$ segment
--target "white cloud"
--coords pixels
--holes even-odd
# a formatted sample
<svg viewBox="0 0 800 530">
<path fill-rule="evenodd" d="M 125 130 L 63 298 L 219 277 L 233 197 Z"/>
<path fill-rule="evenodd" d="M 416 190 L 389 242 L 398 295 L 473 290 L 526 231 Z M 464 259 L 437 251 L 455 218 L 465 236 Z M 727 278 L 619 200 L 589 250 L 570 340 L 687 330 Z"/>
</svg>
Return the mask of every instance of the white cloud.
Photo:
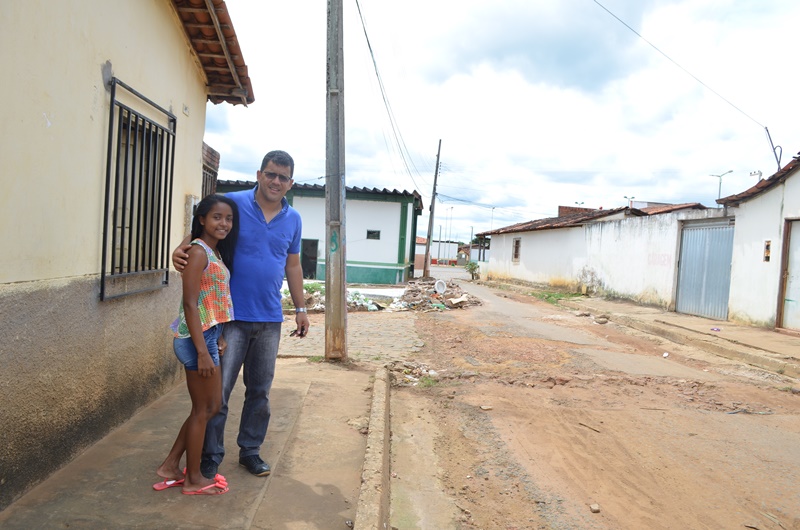
<svg viewBox="0 0 800 530">
<path fill-rule="evenodd" d="M 720 180 L 709 175 L 734 170 L 722 179 L 722 196 L 743 191 L 756 182 L 749 172 L 761 169 L 766 178 L 778 168 L 764 129 L 767 125 L 775 143 L 784 147 L 783 165 L 800 149 L 800 131 L 792 104 L 796 90 L 794 21 L 800 14 L 800 5 L 788 0 L 660 0 L 632 3 L 626 0 L 607 0 L 600 2 L 673 60 L 669 60 L 590 0 L 570 2 L 411 0 L 401 3 L 359 0 L 376 60 L 395 121 L 395 128 L 388 118 L 354 2 L 345 2 L 345 88 L 347 185 L 420 191 L 427 207 L 418 224 L 425 232 L 438 142 L 442 140 L 442 167 L 433 236 L 442 225 L 452 237 L 466 240 L 471 233 L 556 214 L 559 204 L 610 208 L 626 205 L 625 195 L 656 202 L 699 202 L 714 207 Z M 263 154 L 272 149 L 285 149 L 295 157 L 297 181 L 321 184 L 325 169 L 326 1 L 277 2 L 226 0 L 255 90 L 256 102 L 249 108 L 209 105 L 207 142 L 222 154 L 220 179 L 252 179 Z"/>
</svg>

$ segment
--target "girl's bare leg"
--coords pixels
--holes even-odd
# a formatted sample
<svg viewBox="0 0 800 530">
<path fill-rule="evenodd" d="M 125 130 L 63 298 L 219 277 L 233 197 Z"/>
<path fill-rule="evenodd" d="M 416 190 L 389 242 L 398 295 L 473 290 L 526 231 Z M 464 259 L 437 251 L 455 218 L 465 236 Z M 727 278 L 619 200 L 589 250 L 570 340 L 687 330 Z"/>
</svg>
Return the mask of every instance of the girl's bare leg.
<svg viewBox="0 0 800 530">
<path fill-rule="evenodd" d="M 218 366 L 215 373 L 207 378 L 201 377 L 197 371 L 187 371 L 187 384 L 192 402 L 192 411 L 184 424 L 179 435 L 179 440 L 183 434 L 183 448 L 186 454 L 186 473 L 183 491 L 196 491 L 204 487 L 215 483 L 215 479 L 207 479 L 200 473 L 200 463 L 207 421 L 219 411 L 221 404 L 221 372 Z M 208 493 L 217 493 L 213 487 Z"/>
<path fill-rule="evenodd" d="M 157 475 L 167 480 L 178 480 L 184 478 L 184 474 L 180 467 L 180 461 L 185 451 L 185 438 L 187 426 L 189 422 L 189 418 L 187 418 L 182 425 L 180 430 L 170 451 L 164 461 L 157 469 Z M 197 374 L 197 372 L 186 370 L 187 384 L 191 373 Z"/>
<path fill-rule="evenodd" d="M 184 474 L 180 467 L 180 460 L 185 450 L 185 434 L 188 421 L 188 417 L 183 424 L 175 441 L 168 455 L 163 463 L 158 467 L 156 472 L 158 476 L 167 480 L 176 480 L 184 478 Z"/>
</svg>

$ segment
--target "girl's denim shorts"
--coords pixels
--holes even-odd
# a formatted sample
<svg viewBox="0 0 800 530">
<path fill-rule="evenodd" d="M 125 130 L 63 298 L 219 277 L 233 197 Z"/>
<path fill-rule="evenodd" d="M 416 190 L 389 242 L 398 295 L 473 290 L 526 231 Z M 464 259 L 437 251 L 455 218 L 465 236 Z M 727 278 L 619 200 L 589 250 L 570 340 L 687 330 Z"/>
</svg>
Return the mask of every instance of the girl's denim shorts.
<svg viewBox="0 0 800 530">
<path fill-rule="evenodd" d="M 186 338 L 174 338 L 173 345 L 175 354 L 179 361 L 184 365 L 186 370 L 198 371 L 198 353 L 190 336 Z M 207 347 L 215 366 L 219 366 L 220 358 L 219 360 L 218 340 L 222 333 L 222 325 L 218 324 L 203 333 Z"/>
</svg>

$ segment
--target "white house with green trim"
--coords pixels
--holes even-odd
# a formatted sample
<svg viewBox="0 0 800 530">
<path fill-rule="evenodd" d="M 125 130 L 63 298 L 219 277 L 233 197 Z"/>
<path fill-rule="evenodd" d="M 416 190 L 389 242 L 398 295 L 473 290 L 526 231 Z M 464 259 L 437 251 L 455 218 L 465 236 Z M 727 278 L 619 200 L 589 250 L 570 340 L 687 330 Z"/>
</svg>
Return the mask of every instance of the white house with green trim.
<svg viewBox="0 0 800 530">
<path fill-rule="evenodd" d="M 417 221 L 423 209 L 421 197 L 417 191 L 413 192 L 372 188 L 346 187 L 346 230 L 344 243 L 346 251 L 346 283 L 401 284 L 414 277 L 415 235 L 417 231 Z M 303 221 L 303 237 L 301 255 L 304 277 L 308 279 L 325 279 L 326 248 L 325 241 L 326 228 L 325 185 L 295 184 L 286 196 L 291 205 L 301 214 Z M 245 181 L 217 181 L 217 193 L 223 193 L 252 188 L 256 183 Z"/>
</svg>

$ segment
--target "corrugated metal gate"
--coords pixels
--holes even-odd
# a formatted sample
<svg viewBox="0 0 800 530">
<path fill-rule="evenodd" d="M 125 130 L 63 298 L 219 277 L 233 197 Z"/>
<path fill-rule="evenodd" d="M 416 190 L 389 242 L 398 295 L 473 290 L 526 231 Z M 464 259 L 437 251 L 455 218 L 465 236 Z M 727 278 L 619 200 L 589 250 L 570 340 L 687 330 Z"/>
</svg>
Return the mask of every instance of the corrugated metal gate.
<svg viewBox="0 0 800 530">
<path fill-rule="evenodd" d="M 734 228 L 733 219 L 719 220 L 685 224 L 682 231 L 676 306 L 677 312 L 723 320 L 727 320 L 730 283 L 730 277 Z"/>
</svg>

